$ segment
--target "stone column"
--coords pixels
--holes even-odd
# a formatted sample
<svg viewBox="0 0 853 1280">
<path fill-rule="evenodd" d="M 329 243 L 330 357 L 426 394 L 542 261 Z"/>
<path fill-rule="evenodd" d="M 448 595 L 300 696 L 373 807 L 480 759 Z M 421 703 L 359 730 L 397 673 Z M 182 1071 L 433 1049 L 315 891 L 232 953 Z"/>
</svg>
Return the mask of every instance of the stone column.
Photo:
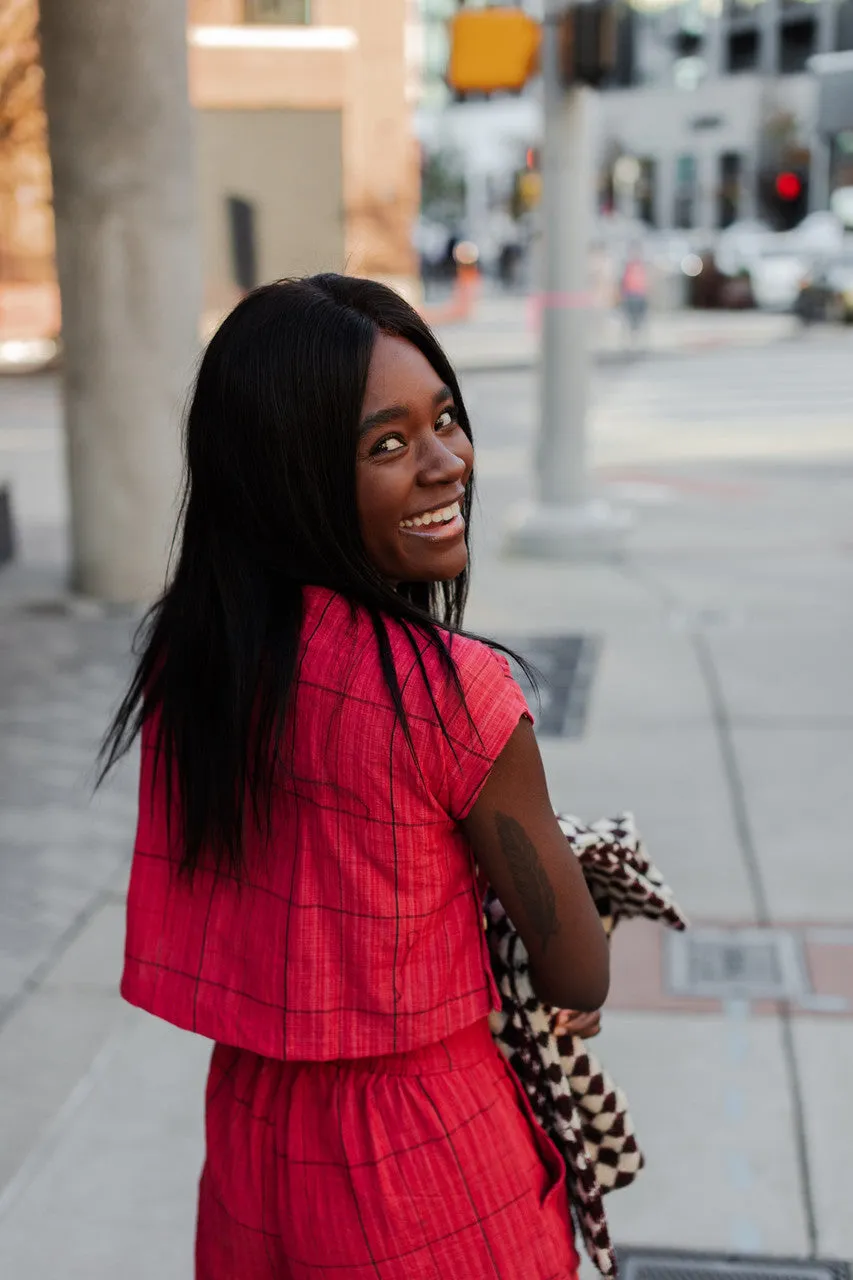
<svg viewBox="0 0 853 1280">
<path fill-rule="evenodd" d="M 57 260 L 63 315 L 65 416 L 71 501 L 72 588 L 82 593 L 113 602 L 146 601 L 163 587 L 180 474 L 179 419 L 198 349 L 200 275 L 195 213 L 195 171 L 187 87 L 186 10 L 178 0 L 117 3 L 113 0 L 41 0 L 41 28 L 55 200 Z"/>
</svg>

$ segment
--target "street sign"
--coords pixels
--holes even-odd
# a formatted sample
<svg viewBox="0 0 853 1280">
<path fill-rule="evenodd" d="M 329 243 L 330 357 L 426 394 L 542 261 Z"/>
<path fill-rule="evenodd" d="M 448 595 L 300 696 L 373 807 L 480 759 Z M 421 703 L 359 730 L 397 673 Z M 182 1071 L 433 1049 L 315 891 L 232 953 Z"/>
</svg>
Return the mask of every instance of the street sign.
<svg viewBox="0 0 853 1280">
<path fill-rule="evenodd" d="M 502 91 L 518 91 L 538 72 L 541 25 L 519 8 L 497 7 L 486 9 L 460 11 L 450 22 L 451 51 L 447 78 L 450 86 L 459 93 L 490 93 Z"/>
</svg>

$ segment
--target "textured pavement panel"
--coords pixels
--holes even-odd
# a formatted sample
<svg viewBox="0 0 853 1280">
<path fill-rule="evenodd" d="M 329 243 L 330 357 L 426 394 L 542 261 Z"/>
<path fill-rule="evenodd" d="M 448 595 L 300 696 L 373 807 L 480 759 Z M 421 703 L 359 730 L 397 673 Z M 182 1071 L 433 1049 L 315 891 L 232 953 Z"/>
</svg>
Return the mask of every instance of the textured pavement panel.
<svg viewBox="0 0 853 1280">
<path fill-rule="evenodd" d="M 129 639 L 133 623 L 131 616 L 69 611 L 51 600 L 36 609 L 6 600 L 0 606 L 0 1015 L 36 974 L 120 866 L 129 863 L 135 808 L 135 780 L 132 762 L 128 762 L 107 788 L 93 797 L 96 752 L 127 672 Z"/>
</svg>

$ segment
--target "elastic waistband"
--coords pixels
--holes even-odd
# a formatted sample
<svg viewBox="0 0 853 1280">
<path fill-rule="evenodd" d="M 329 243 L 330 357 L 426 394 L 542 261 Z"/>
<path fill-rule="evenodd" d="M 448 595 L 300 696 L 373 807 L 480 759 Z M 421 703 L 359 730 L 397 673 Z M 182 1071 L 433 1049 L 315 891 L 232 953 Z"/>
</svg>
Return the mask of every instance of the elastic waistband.
<svg viewBox="0 0 853 1280">
<path fill-rule="evenodd" d="M 347 1070 L 362 1073 L 410 1076 L 441 1074 L 470 1067 L 497 1053 L 487 1017 L 442 1040 L 402 1054 L 393 1054 L 367 1058 L 350 1059 L 334 1064 Z"/>
</svg>

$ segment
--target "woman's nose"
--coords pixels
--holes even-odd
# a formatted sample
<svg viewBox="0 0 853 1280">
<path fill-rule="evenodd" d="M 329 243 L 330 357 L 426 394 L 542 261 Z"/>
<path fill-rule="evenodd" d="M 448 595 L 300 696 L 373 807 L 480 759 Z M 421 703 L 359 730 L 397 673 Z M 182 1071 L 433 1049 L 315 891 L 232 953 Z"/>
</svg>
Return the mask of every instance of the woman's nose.
<svg viewBox="0 0 853 1280">
<path fill-rule="evenodd" d="M 451 448 L 439 436 L 434 436 L 428 454 L 422 460 L 420 479 L 422 483 L 437 483 L 458 480 L 464 476 L 468 468 L 467 460 Z"/>
</svg>

